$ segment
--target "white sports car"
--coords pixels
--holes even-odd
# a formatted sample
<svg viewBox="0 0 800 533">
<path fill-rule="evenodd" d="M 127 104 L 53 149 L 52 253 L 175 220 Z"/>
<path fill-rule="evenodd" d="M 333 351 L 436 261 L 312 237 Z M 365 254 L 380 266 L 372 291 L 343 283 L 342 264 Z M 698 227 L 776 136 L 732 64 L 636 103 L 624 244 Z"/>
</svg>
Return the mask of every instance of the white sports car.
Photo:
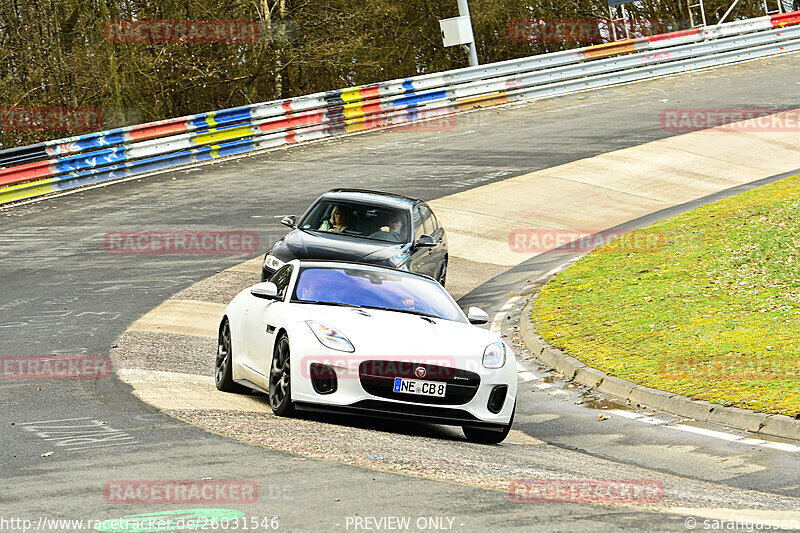
<svg viewBox="0 0 800 533">
<path fill-rule="evenodd" d="M 228 392 L 262 391 L 268 395 L 272 410 L 279 416 L 290 416 L 295 409 L 353 413 L 384 418 L 393 417 L 461 426 L 468 440 L 484 443 L 500 443 L 507 435 L 513 422 L 517 385 L 515 358 L 512 349 L 491 331 L 471 325 L 487 323 L 488 315 L 474 306 L 466 316 L 442 285 L 427 276 L 376 266 L 342 262 L 292 260 L 279 269 L 269 280 L 240 292 L 228 306 L 220 324 L 215 376 L 217 389 Z"/>
</svg>

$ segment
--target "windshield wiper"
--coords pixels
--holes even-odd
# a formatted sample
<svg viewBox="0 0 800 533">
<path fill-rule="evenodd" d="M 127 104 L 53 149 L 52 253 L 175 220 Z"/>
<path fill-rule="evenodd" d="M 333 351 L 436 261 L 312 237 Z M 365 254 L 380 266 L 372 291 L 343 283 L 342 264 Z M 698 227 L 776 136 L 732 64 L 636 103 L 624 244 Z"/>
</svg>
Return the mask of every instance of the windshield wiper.
<svg viewBox="0 0 800 533">
<path fill-rule="evenodd" d="M 420 316 L 425 317 L 441 319 L 442 317 L 434 314 L 426 313 L 421 311 L 409 309 L 403 309 L 389 308 L 373 306 L 359 306 L 368 309 L 372 309 L 398 312 Z"/>
<path fill-rule="evenodd" d="M 296 300 L 293 302 L 298 303 L 314 304 L 323 305 L 337 306 L 344 307 L 361 308 L 362 306 L 355 305 L 338 302 L 334 302 L 314 300 Z"/>
<path fill-rule="evenodd" d="M 379 239 L 372 238 L 364 235 L 353 234 L 349 233 L 338 233 L 330 232 L 332 233 L 343 236 L 350 237 L 367 240 L 381 242 L 386 242 L 388 241 L 383 241 Z"/>
<path fill-rule="evenodd" d="M 293 300 L 294 303 L 300 303 L 324 305 L 355 308 L 360 309 L 369 309 L 376 310 L 391 311 L 415 315 L 429 318 L 442 319 L 442 317 L 434 314 L 426 313 L 421 311 L 408 309 L 401 309 L 364 305 L 347 304 L 340 302 L 333 302 L 314 300 Z"/>
<path fill-rule="evenodd" d="M 364 235 L 357 234 L 351 233 L 343 233 L 320 230 L 311 230 L 318 234 L 327 235 L 334 235 L 338 236 L 349 237 L 383 243 L 398 245 L 403 244 L 401 241 L 390 241 L 382 239 L 375 238 Z"/>
</svg>

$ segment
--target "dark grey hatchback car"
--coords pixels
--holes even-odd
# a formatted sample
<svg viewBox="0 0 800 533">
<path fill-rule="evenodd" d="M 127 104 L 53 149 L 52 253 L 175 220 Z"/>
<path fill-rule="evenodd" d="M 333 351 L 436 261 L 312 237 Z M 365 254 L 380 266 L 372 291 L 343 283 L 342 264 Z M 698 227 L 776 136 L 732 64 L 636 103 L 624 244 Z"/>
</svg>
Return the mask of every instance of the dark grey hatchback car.
<svg viewBox="0 0 800 533">
<path fill-rule="evenodd" d="M 446 233 L 427 204 L 421 200 L 383 192 L 354 189 L 334 189 L 322 195 L 301 217 L 287 216 L 281 222 L 293 229 L 284 238 L 276 242 L 265 256 L 262 268 L 262 281 L 268 280 L 284 263 L 294 259 L 329 259 L 381 265 L 428 275 L 444 285 L 447 271 L 448 253 Z"/>
</svg>

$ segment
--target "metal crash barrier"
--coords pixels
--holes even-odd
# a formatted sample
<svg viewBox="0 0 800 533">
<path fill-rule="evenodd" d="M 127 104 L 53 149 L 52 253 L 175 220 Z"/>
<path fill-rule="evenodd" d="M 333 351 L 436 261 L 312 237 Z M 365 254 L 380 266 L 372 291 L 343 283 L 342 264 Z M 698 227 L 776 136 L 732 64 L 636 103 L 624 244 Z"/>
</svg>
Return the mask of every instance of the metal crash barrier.
<svg viewBox="0 0 800 533">
<path fill-rule="evenodd" d="M 800 11 L 615 42 L 508 61 L 233 108 L 0 150 L 0 204 L 6 203 L 214 159 L 446 115 L 460 111 L 521 100 L 537 99 L 643 80 L 800 50 Z"/>
</svg>

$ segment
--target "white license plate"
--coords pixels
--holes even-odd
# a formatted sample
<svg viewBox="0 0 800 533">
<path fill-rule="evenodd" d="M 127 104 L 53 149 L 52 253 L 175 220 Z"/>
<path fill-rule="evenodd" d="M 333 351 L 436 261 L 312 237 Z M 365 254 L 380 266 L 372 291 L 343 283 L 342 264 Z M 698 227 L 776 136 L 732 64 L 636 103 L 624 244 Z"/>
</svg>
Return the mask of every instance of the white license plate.
<svg viewBox="0 0 800 533">
<path fill-rule="evenodd" d="M 445 397 L 446 391 L 446 383 L 427 381 L 399 378 L 395 378 L 393 390 L 396 393 L 402 393 L 438 397 Z"/>
</svg>

